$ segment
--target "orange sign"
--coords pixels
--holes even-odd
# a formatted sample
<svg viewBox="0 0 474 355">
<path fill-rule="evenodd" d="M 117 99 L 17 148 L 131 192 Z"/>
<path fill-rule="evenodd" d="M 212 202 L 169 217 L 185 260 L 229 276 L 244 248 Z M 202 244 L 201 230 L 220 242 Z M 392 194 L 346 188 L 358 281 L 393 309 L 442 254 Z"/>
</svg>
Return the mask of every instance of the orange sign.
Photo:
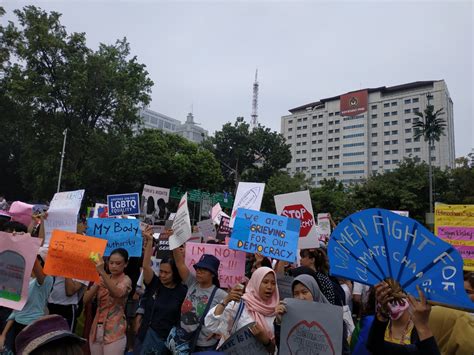
<svg viewBox="0 0 474 355">
<path fill-rule="evenodd" d="M 50 241 L 49 248 L 44 268 L 44 272 L 49 275 L 99 282 L 99 277 L 95 265 L 92 260 L 98 253 L 103 255 L 107 244 L 107 240 L 103 239 L 85 236 L 66 231 L 54 230 Z"/>
</svg>

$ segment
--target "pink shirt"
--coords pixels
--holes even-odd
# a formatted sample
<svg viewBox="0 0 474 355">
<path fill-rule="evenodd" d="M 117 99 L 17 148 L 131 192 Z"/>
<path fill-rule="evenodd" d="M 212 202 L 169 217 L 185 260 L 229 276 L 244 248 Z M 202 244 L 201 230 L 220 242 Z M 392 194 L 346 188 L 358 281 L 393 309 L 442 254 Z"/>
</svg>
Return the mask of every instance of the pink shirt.
<svg viewBox="0 0 474 355">
<path fill-rule="evenodd" d="M 125 307 L 128 295 L 131 290 L 131 280 L 127 275 L 123 274 L 116 280 L 116 285 L 120 290 L 120 297 L 112 297 L 109 292 L 109 290 L 104 286 L 102 278 L 100 284 L 97 295 L 98 305 L 97 312 L 94 319 L 91 331 L 90 338 L 91 342 L 95 342 L 97 325 L 102 322 L 104 329 L 104 344 L 111 343 L 125 336 L 127 326 L 125 312 Z"/>
</svg>

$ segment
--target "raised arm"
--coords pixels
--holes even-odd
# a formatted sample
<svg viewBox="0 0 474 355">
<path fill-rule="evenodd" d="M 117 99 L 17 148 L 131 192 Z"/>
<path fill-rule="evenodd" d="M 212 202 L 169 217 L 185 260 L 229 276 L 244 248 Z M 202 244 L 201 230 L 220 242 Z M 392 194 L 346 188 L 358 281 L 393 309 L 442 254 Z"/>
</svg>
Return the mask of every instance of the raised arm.
<svg viewBox="0 0 474 355">
<path fill-rule="evenodd" d="M 85 287 L 82 283 L 75 281 L 69 278 L 66 278 L 65 281 L 65 291 L 67 296 L 70 297 L 77 293 L 78 292 L 83 288 L 81 287 Z"/>
<path fill-rule="evenodd" d="M 46 276 L 43 271 L 43 269 L 37 257 L 35 260 L 35 262 L 33 268 L 33 272 L 37 280 L 38 284 L 42 285 L 43 284 L 46 277 Z"/>
<path fill-rule="evenodd" d="M 187 280 L 190 272 L 188 268 L 185 263 L 184 252 L 184 248 L 182 245 L 181 247 L 174 249 L 173 252 L 174 259 L 180 276 L 183 281 Z"/>
<path fill-rule="evenodd" d="M 144 250 L 142 266 L 143 268 L 143 280 L 146 285 L 150 284 L 153 278 L 154 272 L 151 266 L 151 261 L 153 241 L 153 231 L 151 226 L 147 226 L 144 231 L 142 231 L 143 240 L 144 246 Z"/>
<path fill-rule="evenodd" d="M 96 260 L 91 260 L 96 264 L 96 268 L 103 281 L 103 286 L 107 288 L 109 291 L 111 297 L 118 298 L 124 297 L 127 290 L 120 286 L 115 283 L 105 271 L 103 258 L 101 256 Z"/>
</svg>

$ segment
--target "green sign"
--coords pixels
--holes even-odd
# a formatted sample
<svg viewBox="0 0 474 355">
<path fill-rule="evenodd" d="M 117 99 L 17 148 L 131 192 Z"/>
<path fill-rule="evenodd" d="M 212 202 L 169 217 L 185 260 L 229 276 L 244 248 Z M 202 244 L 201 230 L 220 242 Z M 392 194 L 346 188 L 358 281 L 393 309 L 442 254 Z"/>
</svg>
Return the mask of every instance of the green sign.
<svg viewBox="0 0 474 355">
<path fill-rule="evenodd" d="M 198 189 L 195 189 L 188 191 L 188 200 L 193 202 L 197 202 L 201 203 L 204 198 L 205 200 L 210 199 L 213 205 L 220 202 L 221 207 L 226 208 L 232 208 L 233 206 L 234 200 L 233 196 L 229 193 L 224 194 L 220 192 L 212 194 L 203 191 Z M 170 190 L 170 198 L 180 200 L 184 193 L 180 188 L 176 187 L 172 187 Z"/>
</svg>

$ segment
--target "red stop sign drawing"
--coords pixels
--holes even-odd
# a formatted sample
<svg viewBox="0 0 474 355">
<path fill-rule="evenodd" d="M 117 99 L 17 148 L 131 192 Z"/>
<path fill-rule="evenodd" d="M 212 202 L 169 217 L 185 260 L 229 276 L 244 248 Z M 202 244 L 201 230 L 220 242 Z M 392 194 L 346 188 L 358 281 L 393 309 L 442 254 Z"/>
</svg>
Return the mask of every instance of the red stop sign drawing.
<svg viewBox="0 0 474 355">
<path fill-rule="evenodd" d="M 306 237 L 309 233 L 314 224 L 314 218 L 312 214 L 301 204 L 297 204 L 295 205 L 285 206 L 281 214 L 281 215 L 286 217 L 298 219 L 301 221 L 300 230 L 300 237 Z"/>
</svg>

